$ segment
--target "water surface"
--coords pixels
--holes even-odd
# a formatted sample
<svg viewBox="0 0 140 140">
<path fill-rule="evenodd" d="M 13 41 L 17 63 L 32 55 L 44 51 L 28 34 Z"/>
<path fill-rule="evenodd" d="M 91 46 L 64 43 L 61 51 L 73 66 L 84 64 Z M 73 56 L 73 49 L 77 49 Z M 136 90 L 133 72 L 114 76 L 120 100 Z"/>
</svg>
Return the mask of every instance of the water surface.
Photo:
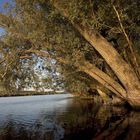
<svg viewBox="0 0 140 140">
<path fill-rule="evenodd" d="M 13 97 L 8 97 L 0 98 L 0 140 L 107 140 L 140 140 L 140 113 L 131 111 L 131 112 L 126 109 L 118 107 L 112 107 L 108 105 L 95 104 L 93 100 L 83 100 L 72 98 L 70 94 L 63 94 L 61 95 L 51 95 L 35 96 Z"/>
</svg>

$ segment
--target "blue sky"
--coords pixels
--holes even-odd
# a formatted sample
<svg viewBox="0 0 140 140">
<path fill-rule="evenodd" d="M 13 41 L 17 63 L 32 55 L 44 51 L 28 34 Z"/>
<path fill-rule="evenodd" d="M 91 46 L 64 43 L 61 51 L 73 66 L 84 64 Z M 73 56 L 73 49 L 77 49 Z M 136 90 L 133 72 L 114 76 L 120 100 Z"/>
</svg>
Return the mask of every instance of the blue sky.
<svg viewBox="0 0 140 140">
<path fill-rule="evenodd" d="M 13 0 L 0 0 L 0 11 L 1 13 L 2 9 L 4 3 L 12 1 Z M 0 26 L 0 35 L 4 32 L 4 28 L 3 30 Z"/>
<path fill-rule="evenodd" d="M 4 3 L 11 2 L 9 3 L 14 3 L 12 1 L 14 0 L 0 0 L 0 12 L 3 12 L 3 7 Z"/>
<path fill-rule="evenodd" d="M 0 11 L 1 11 L 4 3 L 12 1 L 13 0 L 0 0 Z"/>
<path fill-rule="evenodd" d="M 4 29 L 0 27 L 0 36 L 3 32 L 4 34 Z"/>
<path fill-rule="evenodd" d="M 6 2 L 8 2 L 12 0 L 0 0 L 0 7 Z"/>
</svg>

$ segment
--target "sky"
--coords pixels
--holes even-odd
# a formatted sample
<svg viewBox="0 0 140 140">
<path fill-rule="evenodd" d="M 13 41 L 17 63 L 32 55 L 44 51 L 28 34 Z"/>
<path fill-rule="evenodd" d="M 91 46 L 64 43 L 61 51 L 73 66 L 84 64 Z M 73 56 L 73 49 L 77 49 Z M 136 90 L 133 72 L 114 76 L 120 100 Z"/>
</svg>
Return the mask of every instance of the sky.
<svg viewBox="0 0 140 140">
<path fill-rule="evenodd" d="M 10 0 L 0 0 L 0 6 L 1 6 L 6 2 L 12 1 Z"/>
<path fill-rule="evenodd" d="M 1 11 L 4 3 L 12 1 L 13 0 L 0 0 L 0 11 Z"/>
<path fill-rule="evenodd" d="M 0 0 L 0 11 L 1 13 L 2 9 L 4 3 L 12 1 L 13 0 Z M 0 36 L 4 31 L 4 29 L 0 27 Z"/>
<path fill-rule="evenodd" d="M 3 32 L 4 34 L 4 29 L 0 27 L 0 36 Z"/>
</svg>

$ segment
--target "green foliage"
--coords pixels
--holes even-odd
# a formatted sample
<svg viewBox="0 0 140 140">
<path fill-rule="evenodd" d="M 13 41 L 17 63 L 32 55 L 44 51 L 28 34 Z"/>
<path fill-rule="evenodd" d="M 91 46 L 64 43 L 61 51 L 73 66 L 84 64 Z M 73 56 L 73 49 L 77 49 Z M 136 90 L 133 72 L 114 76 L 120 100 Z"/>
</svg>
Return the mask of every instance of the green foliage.
<svg viewBox="0 0 140 140">
<path fill-rule="evenodd" d="M 139 44 L 140 30 L 139 23 L 140 17 L 138 0 L 131 1 L 119 0 L 114 2 L 109 0 L 106 1 L 102 0 L 70 0 L 72 1 L 62 0 L 58 2 L 60 6 L 67 8 L 70 16 L 70 21 L 61 15 L 58 10 L 53 7 L 53 0 L 15 0 L 14 5 L 6 4 L 5 9 L 6 12 L 0 14 L 0 26 L 6 29 L 5 35 L 1 37 L 0 41 L 0 81 L 3 82 L 6 87 L 17 88 L 21 89 L 30 86 L 53 88 L 65 87 L 69 91 L 76 93 L 85 93 L 85 95 L 94 83 L 95 87 L 95 90 L 98 83 L 84 73 L 78 70 L 77 66 L 82 65 L 84 61 L 88 61 L 107 73 L 112 77 L 117 79 L 103 59 L 79 33 L 73 26 L 71 23 L 74 21 L 82 26 L 86 25 L 95 30 L 109 40 L 124 58 L 127 62 L 132 63 L 130 50 L 129 50 L 127 42 L 121 29 L 115 12 L 113 8 L 113 4 L 116 7 L 119 13 L 124 27 L 133 44 L 134 49 L 139 63 L 140 63 L 139 52 L 140 54 Z M 24 53 L 29 50 L 43 51 L 47 53 L 46 57 L 37 54 L 33 52 Z M 58 61 L 59 58 L 63 59 L 64 63 Z M 41 58 L 44 63 L 39 63 Z M 20 59 L 25 55 L 25 59 Z M 39 78 L 40 74 L 43 79 Z M 40 83 L 44 83 L 41 86 Z"/>
</svg>

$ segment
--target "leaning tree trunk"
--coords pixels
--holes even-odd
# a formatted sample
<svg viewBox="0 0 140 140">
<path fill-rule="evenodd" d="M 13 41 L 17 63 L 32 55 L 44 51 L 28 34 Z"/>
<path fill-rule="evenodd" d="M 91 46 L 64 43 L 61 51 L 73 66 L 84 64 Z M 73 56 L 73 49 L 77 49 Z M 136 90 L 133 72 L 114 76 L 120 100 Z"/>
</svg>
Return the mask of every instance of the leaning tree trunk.
<svg viewBox="0 0 140 140">
<path fill-rule="evenodd" d="M 68 8 L 65 7 L 61 5 L 60 1 L 56 0 L 53 0 L 52 3 L 57 10 L 64 16 L 68 18 L 73 25 L 81 34 L 99 53 L 105 60 L 112 69 L 124 86 L 126 90 L 127 94 L 127 100 L 130 104 L 131 106 L 135 108 L 139 108 L 140 106 L 140 84 L 139 80 L 131 66 L 126 63 L 116 50 L 112 45 L 111 43 L 110 43 L 102 36 L 94 30 L 85 25 L 81 25 L 81 24 L 74 21 L 69 18 L 70 17 L 70 13 L 68 12 Z"/>
<path fill-rule="evenodd" d="M 96 37 L 93 32 L 93 34 L 92 35 L 92 30 L 88 30 L 86 31 L 82 31 L 83 34 L 82 34 L 91 44 L 101 55 L 112 69 L 115 73 L 124 86 L 126 90 L 128 99 L 127 99 L 130 104 L 134 107 L 139 107 L 140 105 L 140 83 L 138 79 L 138 78 L 133 70 L 133 68 L 125 62 L 122 58 L 114 48 L 106 39 L 101 36 Z"/>
<path fill-rule="evenodd" d="M 109 93 L 110 95 L 110 91 L 109 91 L 105 88 L 103 87 L 105 86 L 99 85 L 95 87 L 97 88 L 96 89 L 98 93 L 101 97 L 103 99 L 104 103 L 106 103 L 110 105 L 118 105 L 116 106 L 120 105 L 118 106 L 122 105 L 120 106 L 125 105 L 126 101 L 126 100 L 121 98 L 118 96 L 112 94 L 110 97 Z M 92 85 L 91 83 L 90 88 L 93 89 L 94 87 L 93 83 Z"/>
<path fill-rule="evenodd" d="M 126 92 L 124 88 L 117 82 L 108 75 L 92 64 L 90 62 L 86 61 L 81 64 L 83 65 L 77 66 L 79 69 L 80 70 L 91 76 L 91 77 L 95 79 L 106 88 L 110 90 L 111 92 L 115 94 L 120 98 L 123 100 L 127 99 L 126 98 Z"/>
</svg>

